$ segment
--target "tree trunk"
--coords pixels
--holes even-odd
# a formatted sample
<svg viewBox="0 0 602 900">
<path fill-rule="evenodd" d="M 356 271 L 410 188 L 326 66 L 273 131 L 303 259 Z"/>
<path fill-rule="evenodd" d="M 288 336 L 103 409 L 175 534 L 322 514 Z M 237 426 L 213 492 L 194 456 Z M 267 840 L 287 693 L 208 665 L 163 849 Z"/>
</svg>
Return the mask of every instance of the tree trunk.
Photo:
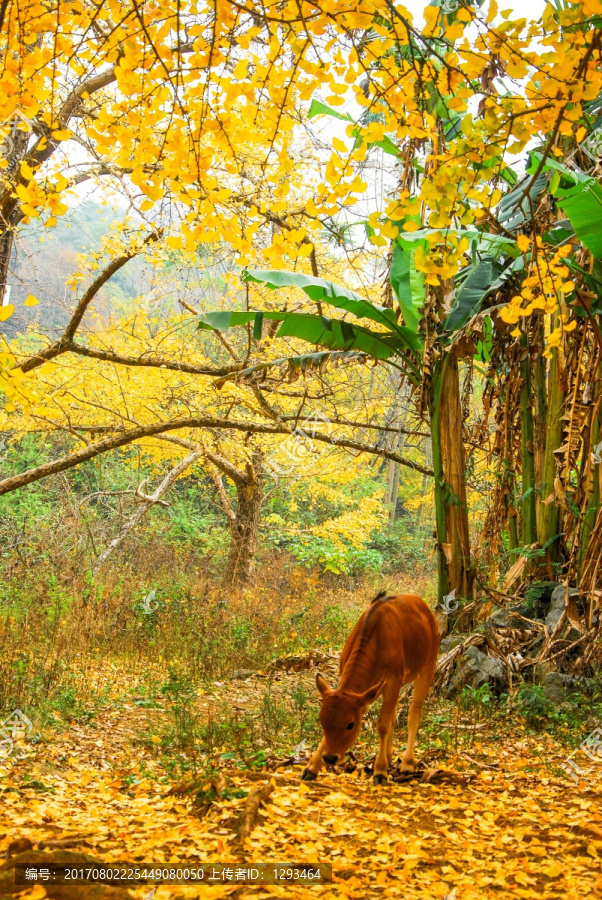
<svg viewBox="0 0 602 900">
<path fill-rule="evenodd" d="M 12 231 L 8 230 L 0 235 L 0 306 L 4 305 L 5 295 L 8 285 L 9 269 L 12 251 L 13 239 L 13 235 Z"/>
<path fill-rule="evenodd" d="M 392 528 L 396 520 L 396 512 L 398 495 L 400 480 L 400 465 L 394 461 L 390 459 L 388 469 L 388 481 L 386 497 L 386 506 L 388 510 L 388 522 L 389 528 Z M 404 448 L 405 440 L 405 435 L 400 432 L 396 435 L 393 447 L 394 452 L 402 453 Z"/>
<path fill-rule="evenodd" d="M 433 456 L 433 465 L 435 472 L 435 496 L 438 554 L 438 588 L 440 599 L 452 590 L 456 591 L 459 597 L 469 600 L 472 596 L 474 574 L 471 565 L 469 528 L 465 475 L 465 458 L 462 428 L 462 412 L 460 394 L 458 361 L 453 351 L 441 359 L 434 372 L 434 398 L 431 410 L 431 421 Z"/>
<path fill-rule="evenodd" d="M 579 556 L 579 582 L 581 579 L 582 569 L 584 564 L 595 527 L 600 508 L 601 492 L 602 464 L 599 460 L 602 447 L 602 418 L 599 406 L 592 418 L 589 446 L 592 470 L 592 479 L 591 494 L 588 500 L 582 526 Z M 598 397 L 602 388 L 602 362 L 598 367 L 598 376 L 593 394 Z"/>
<path fill-rule="evenodd" d="M 15 231 L 25 215 L 18 204 L 9 215 L 3 216 L 0 225 L 0 307 L 3 303 L 8 283 Z M 3 170 L 4 179 L 12 177 L 18 172 L 21 159 L 26 155 L 30 135 L 30 131 L 24 131 L 19 128 L 19 120 L 15 117 L 12 122 L 10 133 L 2 143 L 2 153 L 8 164 Z"/>
<path fill-rule="evenodd" d="M 260 521 L 260 511 L 263 493 L 261 473 L 254 464 L 254 478 L 236 484 L 237 498 L 237 507 L 234 518 L 230 523 L 231 543 L 224 581 L 227 585 L 238 586 L 244 586 L 250 582 L 257 543 L 258 530 Z"/>
<path fill-rule="evenodd" d="M 251 580 L 253 566 L 256 549 L 263 492 L 263 453 L 255 448 L 246 463 L 244 471 L 238 468 L 227 459 L 214 451 L 204 447 L 203 452 L 208 462 L 214 465 L 207 468 L 216 488 L 220 504 L 228 520 L 231 539 L 228 559 L 224 579 L 224 587 L 237 588 L 247 585 Z M 235 486 L 237 497 L 236 510 L 230 501 L 221 476 L 217 469 L 229 477 Z"/>
<path fill-rule="evenodd" d="M 388 500 L 389 506 L 388 523 L 390 529 L 394 526 L 396 519 L 397 502 L 400 482 L 400 465 L 390 460 L 389 467 L 389 475 Z"/>
<path fill-rule="evenodd" d="M 533 429 L 534 433 L 534 461 L 535 483 L 537 487 L 536 500 L 536 529 L 538 537 L 541 532 L 544 511 L 543 502 L 547 496 L 544 491 L 548 417 L 548 401 L 546 381 L 547 369 L 546 360 L 543 355 L 545 348 L 545 341 L 543 315 L 539 312 L 536 319 L 537 351 L 532 363 L 532 370 L 534 413 Z"/>
<path fill-rule="evenodd" d="M 560 510 L 554 492 L 554 482 L 556 474 L 556 464 L 554 453 L 560 446 L 562 434 L 562 417 L 563 396 L 559 370 L 558 349 L 554 348 L 549 366 L 547 411 L 546 422 L 546 440 L 541 489 L 542 500 L 541 511 L 538 521 L 538 539 L 542 546 L 546 548 L 547 557 L 551 563 L 558 562 L 560 543 Z M 551 327 L 556 327 L 553 319 Z"/>
<path fill-rule="evenodd" d="M 521 362 L 522 383 L 520 396 L 521 412 L 521 444 L 522 466 L 522 499 L 521 503 L 522 519 L 522 540 L 523 546 L 529 546 L 537 541 L 535 474 L 534 439 L 532 401 L 532 391 L 530 371 L 529 349 L 525 349 L 525 357 Z"/>
</svg>

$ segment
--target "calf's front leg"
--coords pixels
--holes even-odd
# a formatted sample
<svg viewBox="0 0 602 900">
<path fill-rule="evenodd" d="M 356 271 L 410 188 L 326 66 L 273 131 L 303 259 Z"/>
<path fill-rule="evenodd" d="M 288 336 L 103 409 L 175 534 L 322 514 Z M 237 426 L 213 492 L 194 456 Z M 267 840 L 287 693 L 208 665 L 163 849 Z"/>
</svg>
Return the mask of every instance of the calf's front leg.
<svg viewBox="0 0 602 900">
<path fill-rule="evenodd" d="M 301 777 L 305 781 L 315 780 L 324 765 L 322 755 L 325 749 L 326 742 L 323 738 L 317 749 L 311 758 L 308 765 L 304 770 Z"/>
</svg>

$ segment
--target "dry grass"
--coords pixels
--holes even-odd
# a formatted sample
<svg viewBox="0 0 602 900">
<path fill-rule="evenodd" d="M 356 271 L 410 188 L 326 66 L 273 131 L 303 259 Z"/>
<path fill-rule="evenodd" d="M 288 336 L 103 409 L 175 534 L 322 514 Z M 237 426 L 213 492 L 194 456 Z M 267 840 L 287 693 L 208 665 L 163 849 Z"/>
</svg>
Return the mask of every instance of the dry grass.
<svg viewBox="0 0 602 900">
<path fill-rule="evenodd" d="M 0 638 L 0 710 L 30 709 L 63 703 L 66 695 L 75 706 L 86 706 L 103 688 L 91 676 L 100 661 L 112 663 L 136 681 L 159 668 L 165 675 L 172 668 L 193 683 L 228 677 L 237 669 L 263 670 L 273 659 L 314 649 L 340 648 L 361 611 L 382 586 L 392 590 L 428 593 L 428 581 L 401 576 L 384 582 L 373 576 L 362 580 L 328 575 L 320 578 L 280 554 L 264 561 L 258 568 L 256 583 L 247 592 L 227 593 L 209 566 L 202 567 L 190 552 L 178 551 L 157 541 L 143 553 L 141 548 L 122 565 L 114 565 L 95 583 L 74 565 L 65 567 L 69 576 L 59 576 L 56 566 L 40 565 L 25 572 L 15 571 L 4 581 Z M 153 592 L 145 610 L 142 601 Z"/>
</svg>

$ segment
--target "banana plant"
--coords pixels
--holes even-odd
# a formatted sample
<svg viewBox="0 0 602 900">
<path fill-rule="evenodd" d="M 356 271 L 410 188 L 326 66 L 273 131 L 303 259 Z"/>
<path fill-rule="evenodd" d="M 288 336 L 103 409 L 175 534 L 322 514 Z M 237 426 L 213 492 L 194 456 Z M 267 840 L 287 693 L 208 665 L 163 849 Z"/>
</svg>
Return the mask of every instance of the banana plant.
<svg viewBox="0 0 602 900">
<path fill-rule="evenodd" d="M 294 272 L 251 270 L 242 274 L 245 281 L 262 284 L 272 289 L 299 287 L 313 302 L 338 310 L 344 316 L 332 318 L 319 314 L 259 311 L 208 313 L 201 317 L 201 327 L 218 329 L 252 324 L 254 338 L 261 338 L 264 317 L 280 322 L 276 336 L 292 336 L 337 353 L 361 352 L 397 369 L 421 391 L 430 420 L 433 455 L 438 565 L 438 589 L 440 600 L 453 589 L 459 597 L 471 597 L 473 576 L 469 538 L 457 340 L 467 323 L 479 312 L 486 298 L 524 265 L 513 237 L 465 229 L 452 229 L 459 238 L 467 238 L 472 251 L 472 265 L 467 266 L 455 277 L 455 301 L 451 311 L 437 301 L 438 313 L 434 318 L 435 338 L 430 337 L 427 347 L 421 323 L 427 310 L 431 309 L 423 275 L 418 271 L 415 260 L 418 248 L 427 249 L 434 229 L 422 228 L 410 234 L 399 227 L 400 235 L 394 242 L 390 271 L 391 285 L 398 299 L 402 323 L 392 310 L 372 303 L 347 288 L 314 276 Z M 453 111 L 434 80 L 425 85 L 425 109 L 441 123 L 445 140 L 453 140 L 461 129 L 462 117 Z M 307 117 L 326 115 L 349 123 L 357 144 L 362 141 L 360 122 L 314 99 Z M 433 58 L 432 45 L 418 46 L 411 36 L 408 45 L 395 44 L 394 52 L 412 59 Z M 370 144 L 395 157 L 401 151 L 387 134 L 383 139 Z M 511 186 L 516 185 L 517 177 L 508 167 L 500 166 L 501 177 Z M 490 329 L 478 352 L 485 358 Z M 444 9 L 441 18 L 453 19 L 456 11 Z M 493 158 L 482 166 L 496 165 Z M 434 55 L 435 69 L 441 64 Z M 371 115 L 379 116 L 377 107 Z"/>
<path fill-rule="evenodd" d="M 320 278 L 301 273 L 276 270 L 245 270 L 243 281 L 266 285 L 270 289 L 300 288 L 314 303 L 331 307 L 343 313 L 346 318 L 333 318 L 320 314 L 261 310 L 206 313 L 199 317 L 199 328 L 220 331 L 235 327 L 252 326 L 254 339 L 261 339 L 264 319 L 281 322 L 275 336 L 299 338 L 337 354 L 362 354 L 397 368 L 414 386 L 420 386 L 424 376 L 424 338 L 420 328 L 426 300 L 424 278 L 416 269 L 413 256 L 419 242 L 427 237 L 427 229 L 395 243 L 390 276 L 403 318 L 401 325 L 394 311 L 371 302 L 348 288 Z M 453 589 L 461 596 L 469 598 L 472 588 L 472 572 L 469 544 L 458 362 L 453 344 L 464 326 L 479 310 L 485 299 L 511 271 L 513 264 L 503 266 L 499 259 L 504 252 L 512 259 L 516 246 L 512 240 L 470 231 L 474 246 L 474 264 L 461 273 L 454 310 L 445 322 L 439 337 L 441 351 L 431 372 L 428 406 L 432 437 L 438 557 L 438 586 L 441 599 Z M 288 358 L 289 366 L 303 368 L 303 356 Z M 245 378 L 266 365 L 262 363 L 244 370 Z M 308 362 L 317 356 L 308 353 Z M 478 250 L 486 255 L 478 259 Z"/>
</svg>

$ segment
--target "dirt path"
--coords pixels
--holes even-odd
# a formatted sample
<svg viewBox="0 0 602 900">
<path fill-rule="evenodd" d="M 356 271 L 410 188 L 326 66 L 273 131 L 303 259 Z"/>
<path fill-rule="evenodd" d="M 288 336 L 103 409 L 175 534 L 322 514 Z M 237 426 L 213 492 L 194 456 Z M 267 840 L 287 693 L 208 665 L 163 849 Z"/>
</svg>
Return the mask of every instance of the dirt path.
<svg viewBox="0 0 602 900">
<path fill-rule="evenodd" d="M 230 799 L 217 800 L 201 820 L 195 815 L 189 798 L 167 793 L 171 784 L 155 779 L 157 760 L 133 741 L 159 712 L 130 705 L 102 713 L 90 727 L 75 725 L 50 742 L 27 746 L 11 763 L 0 783 L 0 858 L 48 841 L 89 853 L 110 862 L 250 864 L 260 862 L 295 863 L 332 862 L 334 885 L 305 887 L 220 885 L 210 886 L 159 886 L 156 898 L 302 898 L 389 897 L 466 900 L 551 897 L 569 899 L 602 897 L 602 765 L 597 765 L 579 786 L 551 772 L 566 756 L 549 738 L 517 740 L 502 744 L 485 738 L 465 757 L 450 759 L 445 767 L 473 776 L 464 783 L 410 783 L 375 789 L 363 773 L 325 775 L 309 787 L 298 780 L 299 769 L 278 772 L 273 793 L 250 837 L 240 846 L 235 829 L 246 799 L 232 794 L 252 789 L 258 782 L 242 772 L 226 772 Z M 226 685 L 230 697 L 244 699 L 245 685 Z M 35 885 L 23 895 L 35 900 L 45 897 L 43 886 Z M 130 896 L 144 898 L 149 888 L 133 888 Z M 118 897 L 118 889 L 107 888 L 108 894 Z M 142 761 L 146 777 L 139 775 Z"/>
</svg>

